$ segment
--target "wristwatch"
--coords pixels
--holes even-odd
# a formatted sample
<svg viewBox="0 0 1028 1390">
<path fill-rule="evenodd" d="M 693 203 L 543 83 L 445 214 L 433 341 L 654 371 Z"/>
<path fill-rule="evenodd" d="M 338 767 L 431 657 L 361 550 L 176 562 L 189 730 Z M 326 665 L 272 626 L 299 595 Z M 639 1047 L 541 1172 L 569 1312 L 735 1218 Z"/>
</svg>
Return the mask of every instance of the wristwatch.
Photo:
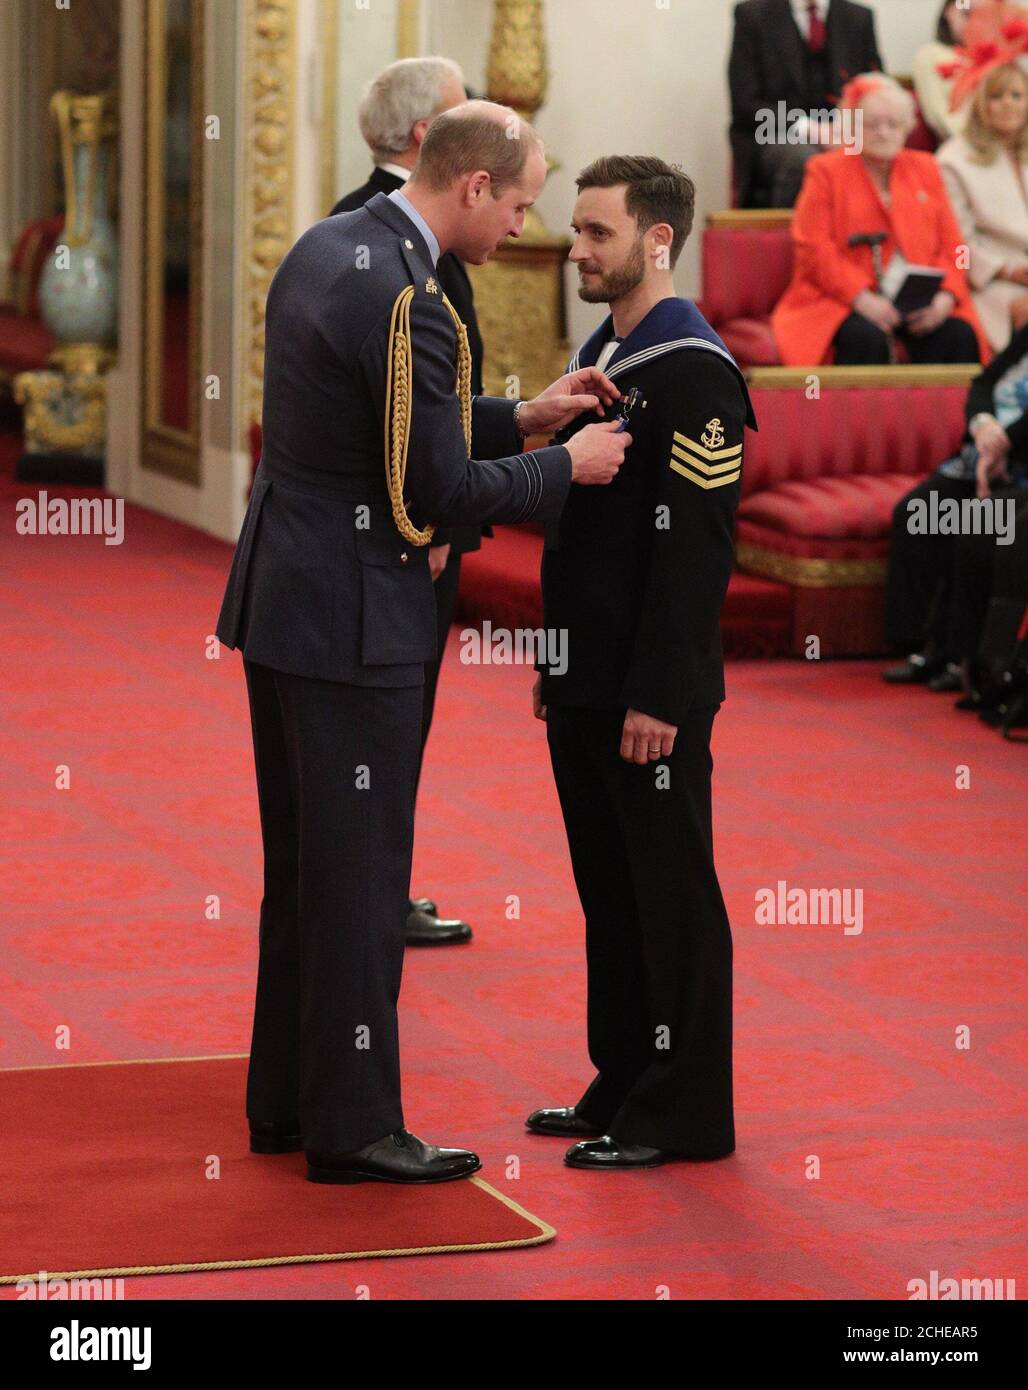
<svg viewBox="0 0 1028 1390">
<path fill-rule="evenodd" d="M 518 400 L 515 405 L 513 415 L 513 420 L 514 426 L 520 438 L 524 440 L 527 436 L 526 432 L 523 428 L 520 420 L 522 408 L 525 403 L 523 400 Z"/>
</svg>

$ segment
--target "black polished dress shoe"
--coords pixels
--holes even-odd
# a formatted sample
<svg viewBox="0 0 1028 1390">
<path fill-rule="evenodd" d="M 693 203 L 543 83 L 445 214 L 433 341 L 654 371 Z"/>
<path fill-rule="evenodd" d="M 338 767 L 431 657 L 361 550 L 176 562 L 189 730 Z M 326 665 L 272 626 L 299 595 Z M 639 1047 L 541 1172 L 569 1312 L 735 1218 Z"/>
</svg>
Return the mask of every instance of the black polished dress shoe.
<svg viewBox="0 0 1028 1390">
<path fill-rule="evenodd" d="M 526 1120 L 526 1127 L 533 1132 L 546 1135 L 566 1137 L 589 1137 L 602 1135 L 602 1127 L 591 1123 L 576 1114 L 574 1106 L 535 1110 Z"/>
<path fill-rule="evenodd" d="M 442 919 L 418 909 L 407 914 L 406 941 L 408 945 L 439 945 L 466 942 L 472 940 L 472 930 L 469 924 L 459 919 Z"/>
<path fill-rule="evenodd" d="M 298 1123 L 286 1123 L 249 1120 L 251 1152 L 263 1154 L 298 1152 L 302 1146 Z"/>
<path fill-rule="evenodd" d="M 627 1142 L 604 1134 L 599 1140 L 576 1143 L 565 1153 L 565 1164 L 572 1167 L 598 1169 L 648 1168 L 683 1159 L 704 1159 L 711 1160 L 727 1157 L 734 1149 L 718 1153 L 680 1153 Z"/>
<path fill-rule="evenodd" d="M 377 1181 L 405 1184 L 422 1184 L 446 1181 L 469 1176 L 482 1167 L 478 1154 L 460 1148 L 442 1148 L 425 1143 L 407 1130 L 400 1129 L 355 1152 L 345 1154 L 306 1152 L 308 1181 L 337 1184 Z"/>
<path fill-rule="evenodd" d="M 912 684 L 925 683 L 938 674 L 944 669 L 945 663 L 937 658 L 930 658 L 920 653 L 914 653 L 905 661 L 882 672 L 882 679 L 891 684 Z"/>
<path fill-rule="evenodd" d="M 409 912 L 421 911 L 431 916 L 438 916 L 437 904 L 432 900 L 428 898 L 409 898 Z"/>
<path fill-rule="evenodd" d="M 927 688 L 931 691 L 937 693 L 954 693 L 963 689 L 963 684 L 960 667 L 953 664 L 948 664 L 945 668 L 927 681 Z"/>
<path fill-rule="evenodd" d="M 626 1142 L 604 1134 L 599 1139 L 577 1143 L 570 1148 L 565 1155 L 565 1163 L 569 1166 L 581 1168 L 638 1168 L 658 1166 L 677 1157 L 673 1153 L 656 1148 Z"/>
</svg>

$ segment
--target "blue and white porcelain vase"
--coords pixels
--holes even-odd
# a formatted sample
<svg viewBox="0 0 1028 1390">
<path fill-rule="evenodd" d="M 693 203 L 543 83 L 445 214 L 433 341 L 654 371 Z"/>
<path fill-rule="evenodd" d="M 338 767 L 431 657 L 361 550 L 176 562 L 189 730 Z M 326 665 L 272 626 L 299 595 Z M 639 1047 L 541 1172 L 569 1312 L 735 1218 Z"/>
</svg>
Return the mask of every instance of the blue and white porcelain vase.
<svg viewBox="0 0 1028 1390">
<path fill-rule="evenodd" d="M 109 95 L 80 96 L 64 91 L 54 93 L 50 106 L 59 126 L 65 189 L 65 226 L 51 257 L 47 261 L 40 280 L 39 297 L 42 320 L 62 345 L 110 346 L 115 341 L 118 313 L 118 246 L 116 230 L 108 215 L 108 182 L 116 127 L 112 99 Z"/>
</svg>

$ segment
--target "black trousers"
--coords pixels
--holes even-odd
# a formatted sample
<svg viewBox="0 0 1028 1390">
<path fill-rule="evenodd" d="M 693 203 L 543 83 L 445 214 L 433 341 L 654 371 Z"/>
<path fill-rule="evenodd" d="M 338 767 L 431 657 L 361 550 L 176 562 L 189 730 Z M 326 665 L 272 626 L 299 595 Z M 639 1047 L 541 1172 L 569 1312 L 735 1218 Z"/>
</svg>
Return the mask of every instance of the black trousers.
<svg viewBox="0 0 1028 1390">
<path fill-rule="evenodd" d="M 422 719 L 421 742 L 422 755 L 428 738 L 433 718 L 440 671 L 450 630 L 454 620 L 458 595 L 461 563 L 461 555 L 451 553 L 446 566 L 435 582 L 434 587 L 437 618 L 437 652 L 434 660 L 426 664 Z"/>
<path fill-rule="evenodd" d="M 622 761 L 619 750 L 624 713 L 548 706 L 547 739 L 586 927 L 589 1055 L 598 1072 L 575 1108 L 600 1129 L 620 1139 L 704 1158 L 729 1153 L 735 1146 L 732 1088 L 732 944 L 730 926 L 712 859 L 710 732 L 717 707 L 692 712 L 678 733 L 671 757 L 660 761 L 669 771 L 669 787 L 658 789 L 654 765 L 639 766 Z"/>
<path fill-rule="evenodd" d="M 1014 538 L 1012 544 L 998 545 L 995 536 L 967 534 L 956 538 L 953 568 L 953 590 L 951 623 L 954 644 L 961 655 L 973 658 L 978 655 L 991 602 L 1012 604 L 1015 614 L 1028 600 L 1028 498 L 1023 488 L 1004 486 L 993 491 L 993 496 L 1015 502 Z M 1015 616 L 1011 625 L 1016 628 L 1019 618 Z"/>
<path fill-rule="evenodd" d="M 901 498 L 893 513 L 886 588 L 886 633 L 889 644 L 907 651 L 929 648 L 948 661 L 957 663 L 976 654 L 992 589 L 994 557 L 1003 560 L 1003 551 L 1016 551 L 1016 546 L 998 546 L 993 535 L 910 534 L 908 504 L 916 498 L 930 507 L 931 493 L 937 493 L 940 503 L 975 498 L 976 490 L 974 480 L 952 479 L 934 472 Z M 1022 501 L 1024 491 L 1006 483 L 991 488 L 992 499 Z"/>
<path fill-rule="evenodd" d="M 893 511 L 886 586 L 886 636 L 890 645 L 907 653 L 930 647 L 946 660 L 957 661 L 961 656 L 951 642 L 950 621 L 953 567 L 958 536 L 944 534 L 911 534 L 909 502 L 920 501 L 930 506 L 931 493 L 937 493 L 940 503 L 951 500 L 958 502 L 975 497 L 974 480 L 952 479 L 936 472 L 915 486 L 900 499 Z"/>
<path fill-rule="evenodd" d="M 911 364 L 939 364 L 972 363 L 980 361 L 980 352 L 976 335 L 969 323 L 956 317 L 950 317 L 937 328 L 927 334 L 916 335 L 900 331 L 899 335 L 907 348 Z M 887 335 L 863 315 L 854 312 L 842 323 L 835 336 L 835 365 L 887 365 L 889 361 L 889 345 Z"/>
<path fill-rule="evenodd" d="M 340 1152 L 356 1150 L 403 1126 L 396 1007 L 401 982 L 423 694 L 421 688 L 366 688 L 290 675 L 244 660 L 250 705 L 264 855 L 264 893 L 261 907 L 259 968 L 247 1092 L 247 1116 L 256 1120 L 298 1123 L 304 1149 Z"/>
</svg>

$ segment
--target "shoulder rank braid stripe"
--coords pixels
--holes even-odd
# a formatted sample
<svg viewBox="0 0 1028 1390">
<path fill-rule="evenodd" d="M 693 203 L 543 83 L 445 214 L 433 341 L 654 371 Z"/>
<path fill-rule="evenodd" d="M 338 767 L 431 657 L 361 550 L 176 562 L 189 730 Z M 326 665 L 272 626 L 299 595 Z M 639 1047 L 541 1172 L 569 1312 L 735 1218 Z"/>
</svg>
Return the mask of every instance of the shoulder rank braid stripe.
<svg viewBox="0 0 1028 1390">
<path fill-rule="evenodd" d="M 714 419 L 709 423 L 701 438 L 704 443 L 674 431 L 669 467 L 705 490 L 725 486 L 737 481 L 741 477 L 742 444 L 723 447 L 709 447 L 724 439 L 719 420 Z"/>
<path fill-rule="evenodd" d="M 434 525 L 419 530 L 409 518 L 403 493 L 409 446 L 412 391 L 412 345 L 410 321 L 410 307 L 415 287 L 410 285 L 400 292 L 393 305 L 387 352 L 387 372 L 384 423 L 385 470 L 393 517 L 399 532 L 414 545 L 428 545 L 434 533 Z M 442 301 L 452 316 L 457 332 L 458 348 L 455 387 L 459 400 L 462 426 L 468 458 L 471 450 L 472 403 L 471 398 L 471 358 L 466 329 L 447 297 L 443 294 Z"/>
</svg>

